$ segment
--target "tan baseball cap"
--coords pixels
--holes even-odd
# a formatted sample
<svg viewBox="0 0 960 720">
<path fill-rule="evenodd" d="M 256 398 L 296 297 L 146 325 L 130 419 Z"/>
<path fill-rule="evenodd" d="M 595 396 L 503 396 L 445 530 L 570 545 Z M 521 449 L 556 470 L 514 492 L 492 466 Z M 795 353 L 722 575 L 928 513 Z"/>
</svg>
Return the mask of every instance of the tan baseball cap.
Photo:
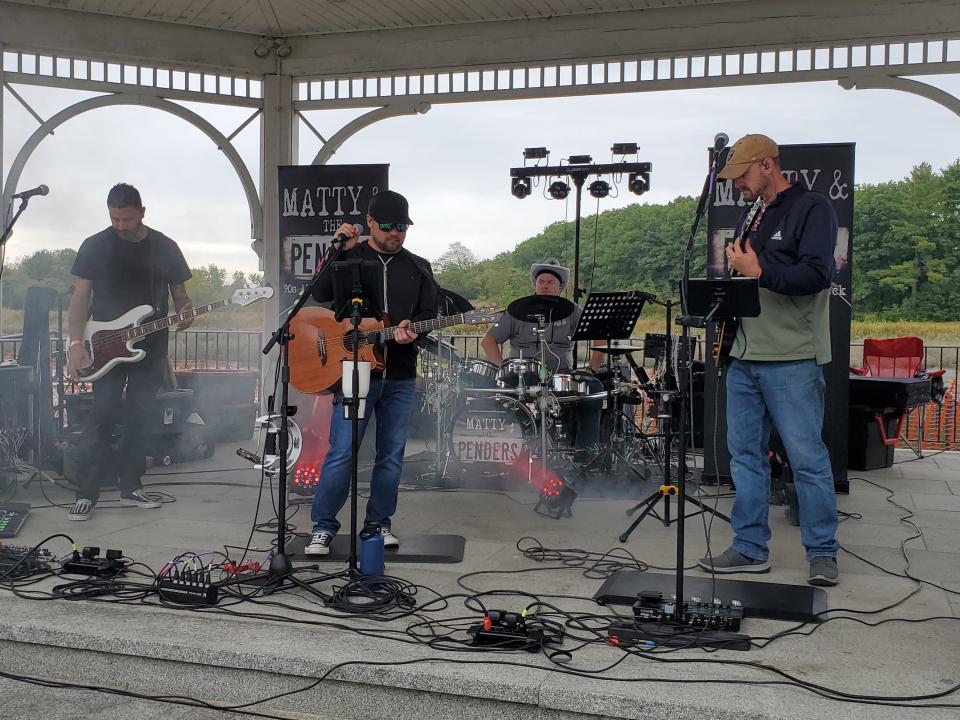
<svg viewBox="0 0 960 720">
<path fill-rule="evenodd" d="M 716 177 L 720 179 L 736 179 L 745 173 L 751 163 L 767 158 L 774 158 L 779 157 L 779 147 L 771 138 L 761 134 L 748 134 L 737 141 L 732 147 L 729 153 L 726 164 Z"/>
</svg>

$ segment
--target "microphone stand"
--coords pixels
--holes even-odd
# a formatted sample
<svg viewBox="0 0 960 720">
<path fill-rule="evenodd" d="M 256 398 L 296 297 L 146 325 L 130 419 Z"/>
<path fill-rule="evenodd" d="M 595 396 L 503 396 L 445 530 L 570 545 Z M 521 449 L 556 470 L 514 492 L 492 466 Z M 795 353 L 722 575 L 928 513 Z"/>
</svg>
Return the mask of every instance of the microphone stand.
<svg viewBox="0 0 960 720">
<path fill-rule="evenodd" d="M 264 355 L 268 355 L 275 345 L 280 344 L 281 387 L 279 415 L 278 450 L 279 457 L 277 517 L 278 523 L 277 549 L 270 562 L 267 582 L 275 585 L 291 575 L 292 565 L 285 549 L 286 504 L 287 482 L 287 463 L 289 452 L 289 435 L 287 417 L 296 413 L 296 407 L 289 407 L 289 386 L 290 372 L 289 361 L 290 323 L 310 298 L 320 279 L 329 269 L 342 252 L 341 244 L 335 236 L 319 270 L 315 273 L 278 329 L 272 333 L 271 338 L 262 350 Z"/>
<path fill-rule="evenodd" d="M 681 313 L 675 320 L 682 327 L 679 353 L 678 370 L 676 378 L 679 404 L 678 490 L 676 598 L 674 621 L 681 623 L 684 604 L 683 585 L 684 577 L 684 528 L 686 493 L 686 456 L 688 435 L 687 424 L 688 407 L 687 400 L 691 391 L 690 383 L 691 375 L 690 327 L 705 327 L 704 318 L 688 316 L 687 311 L 687 287 L 690 269 L 690 261 L 697 232 L 706 211 L 709 198 L 712 194 L 724 154 L 725 136 L 718 135 L 715 141 L 708 174 L 705 181 L 684 252 L 683 270 L 680 295 Z M 728 518 L 699 502 L 694 501 L 699 507 L 721 517 L 729 522 Z M 671 338 L 667 333 L 668 363 L 672 361 L 669 351 Z M 684 360 L 683 353 L 687 355 Z"/>
<path fill-rule="evenodd" d="M 21 203 L 17 211 L 9 223 L 4 229 L 0 238 L 0 249 L 4 248 L 7 240 L 13 227 L 21 215 L 27 207 L 30 197 L 20 197 Z"/>
</svg>

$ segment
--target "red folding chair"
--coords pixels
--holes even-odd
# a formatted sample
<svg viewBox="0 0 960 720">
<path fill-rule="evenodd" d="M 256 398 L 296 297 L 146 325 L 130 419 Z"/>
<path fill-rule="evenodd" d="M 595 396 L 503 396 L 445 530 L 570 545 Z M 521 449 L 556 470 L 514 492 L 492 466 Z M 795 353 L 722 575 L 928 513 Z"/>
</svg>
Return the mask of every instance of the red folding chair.
<svg viewBox="0 0 960 720">
<path fill-rule="evenodd" d="M 878 339 L 866 338 L 863 345 L 863 368 L 850 367 L 852 373 L 862 376 L 908 378 L 926 378 L 931 380 L 931 385 L 942 384 L 943 369 L 928 371 L 924 368 L 925 362 L 925 354 L 923 340 L 918 337 L 909 336 L 905 337 Z M 895 431 L 892 437 L 887 436 L 880 413 L 876 414 L 875 419 L 879 428 L 881 438 L 885 445 L 895 445 L 900 438 L 918 457 L 922 457 L 922 449 L 926 404 L 919 405 L 920 417 L 918 432 L 918 445 L 916 449 L 901 433 L 903 421 L 912 410 L 899 414 Z"/>
</svg>

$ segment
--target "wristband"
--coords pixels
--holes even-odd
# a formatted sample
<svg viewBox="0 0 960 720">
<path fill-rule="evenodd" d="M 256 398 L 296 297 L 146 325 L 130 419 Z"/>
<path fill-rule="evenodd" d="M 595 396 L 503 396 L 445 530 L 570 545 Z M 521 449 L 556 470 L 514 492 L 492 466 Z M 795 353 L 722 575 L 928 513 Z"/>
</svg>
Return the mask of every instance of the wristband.
<svg viewBox="0 0 960 720">
<path fill-rule="evenodd" d="M 69 347 L 72 348 L 76 346 L 81 346 L 83 345 L 83 341 L 78 339 L 71 341 Z"/>
</svg>

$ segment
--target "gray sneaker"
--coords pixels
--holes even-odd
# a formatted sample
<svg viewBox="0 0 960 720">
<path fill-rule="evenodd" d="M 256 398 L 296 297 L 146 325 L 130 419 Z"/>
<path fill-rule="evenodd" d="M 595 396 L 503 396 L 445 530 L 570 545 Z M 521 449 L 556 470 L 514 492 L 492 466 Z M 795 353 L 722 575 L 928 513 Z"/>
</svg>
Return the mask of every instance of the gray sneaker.
<svg viewBox="0 0 960 720">
<path fill-rule="evenodd" d="M 698 564 L 702 569 L 719 574 L 728 573 L 765 573 L 770 571 L 769 561 L 753 559 L 743 555 L 731 547 L 719 555 L 699 559 Z"/>
<path fill-rule="evenodd" d="M 817 586 L 834 586 L 838 584 L 839 580 L 839 573 L 836 558 L 825 556 L 811 558 L 809 566 L 809 574 L 808 583 Z"/>
<path fill-rule="evenodd" d="M 161 507 L 161 503 L 145 492 L 141 489 L 137 489 L 127 494 L 122 493 L 119 502 L 120 506 L 133 507 L 137 507 L 143 509 L 156 509 Z"/>
</svg>

